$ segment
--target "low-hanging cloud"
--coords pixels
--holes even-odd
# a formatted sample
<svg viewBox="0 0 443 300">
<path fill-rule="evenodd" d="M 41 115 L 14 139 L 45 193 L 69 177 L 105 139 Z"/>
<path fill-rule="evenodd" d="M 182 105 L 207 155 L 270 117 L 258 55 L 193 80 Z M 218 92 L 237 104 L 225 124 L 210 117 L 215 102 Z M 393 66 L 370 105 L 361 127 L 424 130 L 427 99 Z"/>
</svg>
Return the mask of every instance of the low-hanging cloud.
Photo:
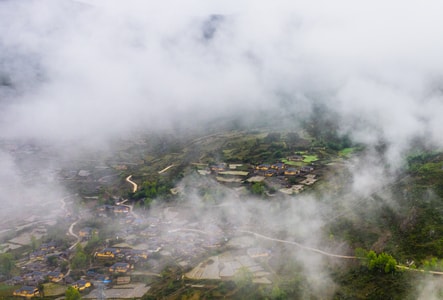
<svg viewBox="0 0 443 300">
<path fill-rule="evenodd" d="M 382 138 L 392 143 L 395 157 L 415 135 L 428 134 L 432 142 L 440 143 L 440 114 L 443 110 L 439 85 L 443 65 L 439 59 L 443 45 L 438 38 L 441 21 L 438 4 L 402 3 L 396 2 L 389 4 L 378 2 L 362 5 L 348 1 L 311 3 L 305 2 L 295 3 L 284 1 L 270 5 L 247 2 L 214 4 L 197 1 L 185 6 L 175 1 L 158 3 L 134 1 L 129 4 L 116 1 L 5 1 L 1 2 L 2 91 L 15 89 L 17 93 L 3 93 L 2 137 L 34 137 L 56 140 L 108 138 L 125 134 L 136 128 L 159 130 L 183 124 L 206 122 L 218 117 L 260 114 L 275 111 L 298 111 L 301 115 L 309 113 L 312 102 L 323 102 L 344 117 L 341 123 L 342 131 L 351 131 L 354 140 L 371 143 Z"/>
<path fill-rule="evenodd" d="M 308 117 L 315 105 L 325 105 L 337 118 L 340 132 L 349 135 L 353 141 L 369 145 L 365 157 L 356 159 L 349 169 L 353 175 L 352 192 L 358 197 L 366 197 L 380 188 L 403 162 L 402 155 L 410 150 L 411 144 L 418 137 L 427 145 L 441 146 L 443 104 L 441 80 L 443 76 L 443 41 L 440 37 L 443 20 L 439 13 L 443 7 L 440 3 L 370 1 L 366 4 L 349 1 L 281 1 L 270 3 L 257 3 L 253 1 L 226 1 L 219 3 L 195 0 L 185 3 L 178 1 L 54 0 L 0 1 L 0 139 L 44 141 L 49 144 L 62 143 L 56 147 L 63 156 L 68 156 L 63 143 L 72 145 L 79 141 L 102 148 L 103 142 L 139 131 L 167 131 L 178 127 L 197 128 L 217 120 L 236 118 L 254 120 L 267 115 L 276 116 L 282 124 L 295 124 Z M 318 212 L 329 210 L 316 199 L 302 197 L 278 220 L 269 212 L 267 204 L 260 205 L 248 200 L 231 212 L 228 205 L 221 212 L 240 221 L 263 216 L 266 225 L 289 232 L 287 237 L 301 239 L 307 244 L 323 248 L 322 228 L 326 222 Z M 2 203 L 8 198 L 24 198 L 46 193 L 50 184 L 44 183 L 31 188 L 25 183 L 14 158 L 6 152 L 0 152 L 0 176 L 5 184 Z M 321 257 L 295 253 L 294 259 L 314 265 L 308 279 L 313 287 L 335 285 L 327 275 L 320 272 L 325 264 Z M 187 199 L 194 206 L 202 205 L 200 197 Z M 383 156 L 374 149 L 381 144 L 387 148 Z M 49 198 L 56 202 L 63 192 L 57 192 Z M 331 297 L 324 289 L 320 296 Z M 52 169 L 45 165 L 41 171 Z"/>
</svg>

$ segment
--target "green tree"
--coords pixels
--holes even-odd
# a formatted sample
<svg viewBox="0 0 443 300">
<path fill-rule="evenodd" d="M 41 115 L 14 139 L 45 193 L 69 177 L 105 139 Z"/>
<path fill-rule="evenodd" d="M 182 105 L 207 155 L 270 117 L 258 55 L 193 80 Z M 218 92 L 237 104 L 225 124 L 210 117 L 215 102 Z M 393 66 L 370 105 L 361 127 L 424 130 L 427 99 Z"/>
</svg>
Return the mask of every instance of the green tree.
<svg viewBox="0 0 443 300">
<path fill-rule="evenodd" d="M 41 283 L 38 285 L 38 289 L 41 297 L 44 297 L 44 287 L 45 287 L 43 283 Z"/>
<path fill-rule="evenodd" d="M 280 289 L 278 285 L 275 285 L 272 289 L 271 295 L 271 299 L 280 300 L 287 299 L 285 292 Z"/>
<path fill-rule="evenodd" d="M 53 256 L 48 256 L 47 259 L 47 264 L 52 267 L 56 267 L 58 264 L 58 260 L 56 255 L 51 255 Z"/>
<path fill-rule="evenodd" d="M 390 255 L 386 253 L 383 252 L 377 255 L 372 249 L 371 251 L 369 251 L 366 257 L 367 257 L 367 266 L 369 270 L 374 270 L 383 271 L 386 273 L 394 272 L 397 264 L 396 260 Z"/>
<path fill-rule="evenodd" d="M 80 292 L 78 290 L 71 286 L 69 286 L 66 291 L 65 294 L 65 300 L 80 300 L 81 298 Z"/>
<path fill-rule="evenodd" d="M 238 269 L 235 275 L 235 282 L 240 289 L 250 286 L 252 283 L 253 275 L 251 271 L 247 268 L 246 267 L 242 267 Z"/>
<path fill-rule="evenodd" d="M 4 254 L 0 254 L 0 274 L 3 274 L 9 276 L 14 266 L 14 258 L 12 254 L 10 253 L 2 253 Z"/>
<path fill-rule="evenodd" d="M 38 245 L 39 247 L 38 242 L 35 236 L 33 235 L 31 235 L 31 247 L 34 252 L 38 247 Z"/>
<path fill-rule="evenodd" d="M 87 266 L 88 260 L 87 256 L 82 247 L 79 243 L 76 248 L 76 252 L 71 262 L 71 267 L 74 269 L 79 269 L 84 268 Z"/>
<path fill-rule="evenodd" d="M 356 248 L 355 251 L 355 255 L 361 262 L 361 263 L 366 265 L 368 263 L 366 263 L 368 255 L 368 251 L 362 248 Z"/>
<path fill-rule="evenodd" d="M 256 299 L 260 296 L 257 295 L 258 291 L 257 287 L 253 284 L 252 279 L 253 281 L 253 273 L 246 267 L 242 267 L 237 270 L 237 271 L 234 277 L 234 281 L 238 289 L 236 293 L 236 298 L 239 299 Z"/>
<path fill-rule="evenodd" d="M 97 233 L 93 232 L 92 235 L 92 236 L 84 248 L 84 252 L 90 254 L 92 254 L 94 251 L 103 241 Z"/>
<path fill-rule="evenodd" d="M 263 195 L 265 191 L 265 189 L 263 183 L 259 182 L 255 182 L 252 186 L 251 189 L 252 193 L 256 195 Z"/>
</svg>

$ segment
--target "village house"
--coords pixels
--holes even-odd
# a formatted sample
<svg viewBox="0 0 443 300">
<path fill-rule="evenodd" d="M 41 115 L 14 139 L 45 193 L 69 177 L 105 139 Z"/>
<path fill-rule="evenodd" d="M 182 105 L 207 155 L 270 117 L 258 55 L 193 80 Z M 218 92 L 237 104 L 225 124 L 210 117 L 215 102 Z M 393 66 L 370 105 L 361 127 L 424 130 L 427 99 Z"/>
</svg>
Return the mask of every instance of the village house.
<svg viewBox="0 0 443 300">
<path fill-rule="evenodd" d="M 114 213 L 120 214 L 118 213 L 128 213 L 130 212 L 130 208 L 128 206 L 120 205 L 117 205 L 116 207 L 115 205 L 113 209 Z"/>
<path fill-rule="evenodd" d="M 268 171 L 266 170 L 270 169 L 270 165 L 268 164 L 261 164 L 257 166 L 256 165 L 256 169 L 260 171 Z"/>
<path fill-rule="evenodd" d="M 71 286 L 79 291 L 82 291 L 92 286 L 91 282 L 83 279 L 81 279 L 71 284 Z"/>
<path fill-rule="evenodd" d="M 299 155 L 291 155 L 293 156 L 289 156 L 287 159 L 290 161 L 303 161 L 304 157 L 303 159 L 303 156 Z"/>
<path fill-rule="evenodd" d="M 310 166 L 305 166 L 301 168 L 301 172 L 305 173 L 309 173 L 313 171 L 314 169 L 314 167 Z"/>
<path fill-rule="evenodd" d="M 37 285 L 45 281 L 45 274 L 42 272 L 38 271 L 34 271 L 23 275 L 22 277 L 28 286 Z"/>
<path fill-rule="evenodd" d="M 53 252 L 57 249 L 57 244 L 55 242 L 51 241 L 51 242 L 40 244 L 42 245 L 38 248 L 42 251 Z"/>
<path fill-rule="evenodd" d="M 277 174 L 277 170 L 273 169 L 268 169 L 267 172 L 266 170 L 264 175 L 267 177 L 270 177 L 278 175 Z"/>
<path fill-rule="evenodd" d="M 126 273 L 131 270 L 131 265 L 128 263 L 123 262 L 119 262 L 117 263 L 116 263 L 110 267 L 109 268 L 109 272 L 114 273 Z"/>
<path fill-rule="evenodd" d="M 97 258 L 110 259 L 114 259 L 119 252 L 116 248 L 106 248 L 101 251 L 95 253 L 95 257 Z"/>
<path fill-rule="evenodd" d="M 211 171 L 216 172 L 218 172 L 226 170 L 226 164 L 224 163 L 218 163 L 220 164 L 213 165 L 210 167 Z"/>
<path fill-rule="evenodd" d="M 295 176 L 300 174 L 300 171 L 298 169 L 294 168 L 288 168 L 288 169 L 284 171 L 284 175 L 287 176 Z"/>
<path fill-rule="evenodd" d="M 32 297 L 39 296 L 39 291 L 37 287 L 31 286 L 24 286 L 19 289 L 14 291 L 13 294 L 13 296 L 23 297 L 30 298 Z"/>
<path fill-rule="evenodd" d="M 29 253 L 29 257 L 32 261 L 33 259 L 42 261 L 45 260 L 46 256 L 49 253 L 46 251 L 40 250 Z"/>
<path fill-rule="evenodd" d="M 281 170 L 285 168 L 286 167 L 284 163 L 279 162 L 277 163 L 273 163 L 271 166 L 271 168 L 277 170 Z"/>
<path fill-rule="evenodd" d="M 79 237 L 80 237 L 84 240 L 88 240 L 94 235 L 92 234 L 97 234 L 98 232 L 97 230 L 90 227 L 85 227 L 79 231 Z"/>
<path fill-rule="evenodd" d="M 148 252 L 143 250 L 131 250 L 129 254 L 129 256 L 134 257 L 135 257 L 146 260 L 148 257 Z"/>
<path fill-rule="evenodd" d="M 47 274 L 47 276 L 48 280 L 52 282 L 59 282 L 64 279 L 64 274 L 62 272 L 58 271 L 52 271 Z"/>
</svg>

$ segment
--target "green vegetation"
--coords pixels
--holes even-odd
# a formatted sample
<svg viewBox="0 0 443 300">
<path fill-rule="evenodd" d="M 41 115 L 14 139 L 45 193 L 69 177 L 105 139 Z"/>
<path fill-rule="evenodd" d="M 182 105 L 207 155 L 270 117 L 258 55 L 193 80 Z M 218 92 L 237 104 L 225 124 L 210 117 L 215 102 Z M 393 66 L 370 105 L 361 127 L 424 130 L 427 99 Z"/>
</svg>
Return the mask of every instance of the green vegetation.
<svg viewBox="0 0 443 300">
<path fill-rule="evenodd" d="M 252 184 L 251 188 L 251 192 L 256 195 L 263 195 L 265 192 L 265 187 L 263 183 L 261 182 L 256 182 Z"/>
<path fill-rule="evenodd" d="M 290 161 L 286 159 L 282 159 L 281 161 L 287 165 L 300 167 L 303 166 L 303 163 L 298 161 Z"/>
<path fill-rule="evenodd" d="M 81 299 L 81 295 L 79 291 L 73 287 L 71 286 L 69 286 L 66 291 L 65 296 L 65 300 L 79 300 Z"/>
<path fill-rule="evenodd" d="M 408 164 L 404 175 L 386 189 L 365 199 L 358 200 L 348 217 L 337 220 L 329 228 L 334 237 L 347 241 L 352 248 L 356 249 L 356 255 L 360 258 L 361 266 L 335 271 L 333 276 L 340 286 L 335 297 L 339 299 L 416 299 L 418 295 L 415 284 L 418 280 L 422 280 L 424 275 L 418 272 L 402 271 L 395 271 L 396 260 L 413 268 L 437 271 L 443 271 L 443 154 L 434 152 L 422 152 L 408 157 Z M 360 247 L 374 250 L 368 251 L 357 249 Z"/>
<path fill-rule="evenodd" d="M 357 150 L 356 149 L 355 147 L 348 147 L 350 148 L 345 148 L 339 151 L 339 156 L 348 157 Z"/>
<path fill-rule="evenodd" d="M 64 285 L 50 282 L 41 285 L 40 289 L 41 293 L 43 291 L 45 297 L 56 296 L 62 295 L 66 293 L 66 286 Z"/>
<path fill-rule="evenodd" d="M 310 163 L 318 160 L 318 156 L 314 154 L 315 155 L 304 155 L 303 162 L 306 163 Z"/>
<path fill-rule="evenodd" d="M 396 270 L 397 260 L 404 266 L 415 260 L 416 267 L 428 270 L 443 270 L 443 154 L 433 152 L 411 155 L 405 168 L 408 175 L 392 184 L 385 190 L 362 199 L 351 199 L 353 206 L 343 207 L 342 195 L 348 196 L 342 191 L 341 180 L 347 180 L 351 177 L 338 166 L 333 177 L 335 186 L 325 184 L 325 190 L 330 196 L 334 212 L 324 227 L 326 234 L 331 236 L 331 243 L 345 241 L 349 248 L 355 249 L 360 265 L 354 260 L 349 260 L 339 266 L 331 264 L 321 271 L 330 276 L 337 285 L 334 299 L 408 299 L 408 294 L 414 295 L 412 284 L 418 275 L 412 272 Z M 243 163 L 248 169 L 251 164 L 282 162 L 294 166 L 301 166 L 320 160 L 324 162 L 341 156 L 346 158 L 360 149 L 352 145 L 346 136 L 339 136 L 332 128 L 311 128 L 302 138 L 297 132 L 238 132 L 216 135 L 206 139 L 196 139 L 190 142 L 163 141 L 151 151 L 135 147 L 130 151 L 140 151 L 143 161 L 138 164 L 130 164 L 124 172 L 120 173 L 118 187 L 111 185 L 100 190 L 100 199 L 94 201 L 115 204 L 115 195 L 127 196 L 136 201 L 136 209 L 149 207 L 153 199 L 179 201 L 184 197 L 179 195 L 172 197 L 170 191 L 174 184 L 187 170 L 188 163 L 201 162 L 200 167 L 206 168 L 209 163 L 228 162 Z M 288 299 L 315 298 L 312 287 L 305 277 L 306 269 L 290 259 L 281 261 L 281 257 L 290 258 L 293 253 L 292 247 L 273 244 L 266 245 L 272 248 L 273 254 L 262 264 L 273 277 L 270 285 L 255 284 L 250 270 L 242 267 L 233 280 L 196 282 L 190 283 L 206 287 L 192 289 L 182 275 L 186 267 L 178 266 L 171 260 L 171 266 L 162 272 L 163 277 L 153 284 L 152 295 L 145 295 L 144 299 L 156 299 L 169 297 L 177 299 Z M 76 225 L 76 229 L 87 226 L 99 229 L 99 234 L 94 234 L 84 247 L 78 245 L 70 261 L 74 277 L 80 277 L 90 264 L 91 254 L 98 249 L 122 241 L 121 237 L 115 238 L 119 228 L 128 225 L 106 224 L 102 221 L 93 220 Z M 195 189 L 202 200 L 202 207 L 215 204 L 227 195 L 227 188 L 214 183 L 213 176 L 198 177 L 200 185 Z M 21 255 L 7 253 L 0 255 L 0 273 L 8 276 L 14 273 L 14 259 Z M 66 237 L 68 222 L 56 228 L 49 228 L 48 239 L 57 241 L 66 248 L 69 243 Z M 246 186 L 252 194 L 262 196 L 275 188 L 268 183 L 256 182 Z M 134 193 L 129 192 L 130 186 L 124 180 L 128 174 L 134 174 L 134 179 L 139 185 L 139 190 Z M 288 202 L 276 197 L 268 201 L 276 212 Z M 48 258 L 47 264 L 67 270 L 55 256 Z M 67 299 L 80 299 L 80 293 L 69 287 L 66 293 Z M 177 166 L 162 174 L 156 173 L 171 162 Z M 45 295 L 51 295 L 51 288 L 57 289 L 55 284 L 44 284 Z M 286 159 L 295 154 L 303 156 L 303 161 L 290 161 Z M 301 177 L 286 178 L 284 183 L 295 184 Z M 37 249 L 40 242 L 32 237 L 30 248 Z M 162 259 L 161 254 L 153 254 L 150 259 Z M 132 156 L 121 153 L 122 161 Z M 319 167 L 315 174 L 323 175 L 323 170 Z M 332 119 L 328 119 L 325 124 L 335 124 Z M 110 262 L 106 261 L 100 267 L 108 266 Z M 317 188 L 311 192 L 321 195 Z"/>
<path fill-rule="evenodd" d="M 139 187 L 138 191 L 132 195 L 132 198 L 136 200 L 138 199 L 145 198 L 150 200 L 154 199 L 158 197 L 166 196 L 170 195 L 170 190 L 173 186 L 171 181 L 160 178 L 162 177 L 151 180 L 148 180 L 142 183 Z M 146 204 L 150 204 L 149 200 Z"/>
<path fill-rule="evenodd" d="M 368 252 L 360 248 L 356 248 L 356 255 L 361 261 L 363 265 L 367 267 L 369 271 L 376 271 L 388 273 L 395 272 L 396 268 L 397 262 L 392 256 L 388 254 L 383 252 L 379 254 L 375 253 L 372 249 Z"/>
<path fill-rule="evenodd" d="M 104 239 L 100 237 L 100 235 L 93 233 L 92 236 L 87 243 L 84 248 L 84 252 L 90 255 L 92 255 L 97 247 L 102 244 L 104 243 Z"/>
<path fill-rule="evenodd" d="M 2 253 L 4 254 L 0 254 L 0 274 L 7 276 L 9 276 L 14 268 L 14 258 L 12 254 L 10 253 Z"/>
<path fill-rule="evenodd" d="M 74 269 L 81 269 L 87 267 L 88 263 L 88 257 L 79 243 L 76 248 L 76 252 L 74 256 L 71 261 L 71 267 Z"/>
<path fill-rule="evenodd" d="M 11 296 L 15 290 L 16 290 L 21 287 L 19 286 L 13 286 L 1 284 L 0 287 L 0 299 L 11 299 Z"/>
</svg>

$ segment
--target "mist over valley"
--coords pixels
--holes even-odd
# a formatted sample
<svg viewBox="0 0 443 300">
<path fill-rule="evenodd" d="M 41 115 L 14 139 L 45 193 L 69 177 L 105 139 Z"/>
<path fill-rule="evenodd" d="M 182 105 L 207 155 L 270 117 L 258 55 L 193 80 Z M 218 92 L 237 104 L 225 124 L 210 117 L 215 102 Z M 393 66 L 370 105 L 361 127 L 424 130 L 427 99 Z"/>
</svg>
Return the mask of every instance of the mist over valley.
<svg viewBox="0 0 443 300">
<path fill-rule="evenodd" d="M 246 1 L 215 4 L 202 1 L 178 2 L 75 0 L 16 1 L 0 1 L 0 294 L 0 298 L 22 297 L 84 299 L 440 299 L 443 295 L 440 277 L 443 273 L 442 179 L 443 164 L 441 116 L 443 112 L 441 83 L 442 73 L 439 4 L 370 2 L 365 4 L 346 1 L 255 3 Z"/>
</svg>

